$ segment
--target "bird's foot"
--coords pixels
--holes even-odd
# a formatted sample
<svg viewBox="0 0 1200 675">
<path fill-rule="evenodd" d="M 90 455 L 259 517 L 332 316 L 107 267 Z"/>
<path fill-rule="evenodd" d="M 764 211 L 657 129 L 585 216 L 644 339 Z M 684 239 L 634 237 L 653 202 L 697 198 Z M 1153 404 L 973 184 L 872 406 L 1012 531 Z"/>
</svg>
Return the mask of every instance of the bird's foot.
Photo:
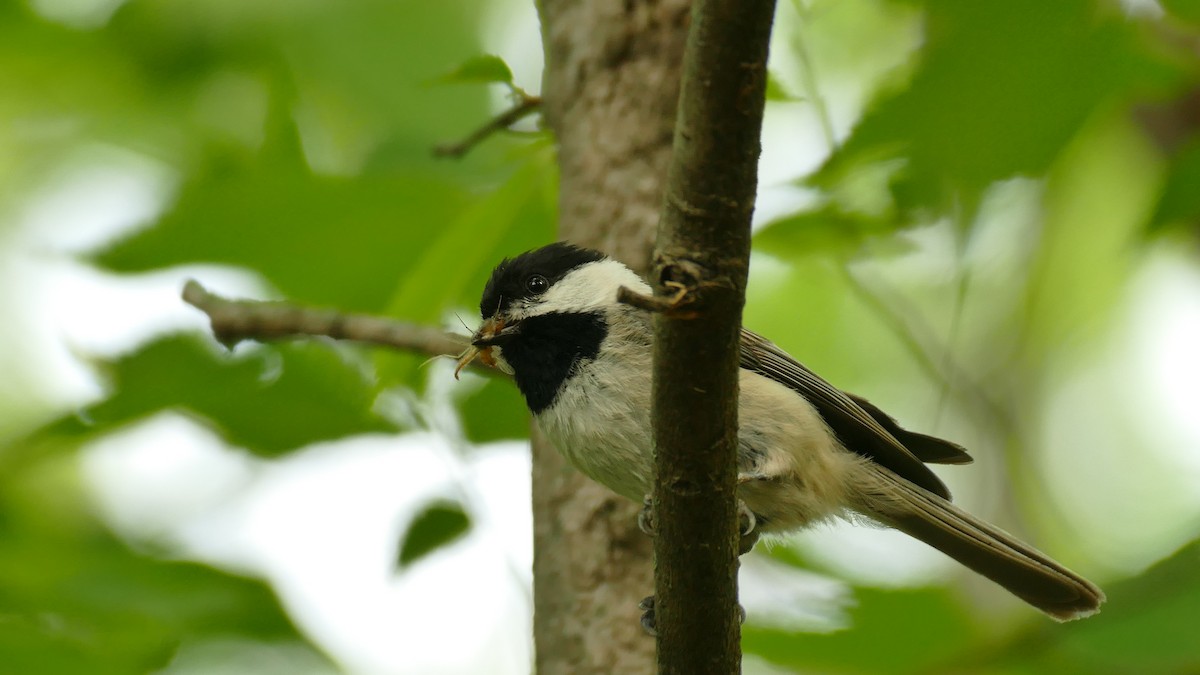
<svg viewBox="0 0 1200 675">
<path fill-rule="evenodd" d="M 756 528 L 758 520 L 752 511 L 747 507 L 743 501 L 739 499 L 737 503 L 737 507 L 739 527 L 739 555 L 743 555 L 751 550 L 759 538 L 759 533 Z"/>
<path fill-rule="evenodd" d="M 652 495 L 648 494 L 644 498 L 642 508 L 638 515 L 638 526 L 641 531 L 651 537 L 655 536 L 655 527 Z"/>
<path fill-rule="evenodd" d="M 651 595 L 646 597 L 638 604 L 638 608 L 643 611 L 640 620 L 641 625 L 645 632 L 652 637 L 656 637 L 657 633 L 655 619 L 655 596 Z"/>
<path fill-rule="evenodd" d="M 651 595 L 646 597 L 639 603 L 638 608 L 643 611 L 640 621 L 643 628 L 647 634 L 653 637 L 657 636 L 655 609 L 655 596 Z M 737 607 L 739 623 L 744 623 L 746 618 L 746 611 L 739 603 Z"/>
<path fill-rule="evenodd" d="M 737 506 L 739 529 L 739 556 L 750 551 L 759 539 L 757 528 L 758 520 L 754 513 L 739 499 Z M 652 496 L 646 495 L 643 501 L 643 506 L 637 517 L 639 529 L 650 537 L 656 536 L 656 529 Z"/>
</svg>

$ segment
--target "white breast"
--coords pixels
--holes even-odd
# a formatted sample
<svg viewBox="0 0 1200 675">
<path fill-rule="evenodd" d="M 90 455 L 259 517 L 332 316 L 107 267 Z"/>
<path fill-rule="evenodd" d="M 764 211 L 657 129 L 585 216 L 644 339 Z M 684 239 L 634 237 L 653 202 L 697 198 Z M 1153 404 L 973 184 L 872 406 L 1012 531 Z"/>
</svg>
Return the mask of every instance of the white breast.
<svg viewBox="0 0 1200 675">
<path fill-rule="evenodd" d="M 645 327 L 624 333 L 610 333 L 599 360 L 586 362 L 579 366 L 553 404 L 536 417 L 539 427 L 571 463 L 581 472 L 627 498 L 638 501 L 650 492 L 653 470 L 650 418 L 651 370 L 648 321 Z M 628 321 L 609 325 L 632 326 Z"/>
</svg>

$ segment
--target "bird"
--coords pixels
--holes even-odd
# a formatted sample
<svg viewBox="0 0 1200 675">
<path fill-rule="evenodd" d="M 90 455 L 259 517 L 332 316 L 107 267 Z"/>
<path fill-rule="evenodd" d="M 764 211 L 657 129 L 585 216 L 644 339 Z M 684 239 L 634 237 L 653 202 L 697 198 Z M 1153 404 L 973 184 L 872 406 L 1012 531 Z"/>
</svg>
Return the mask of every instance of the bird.
<svg viewBox="0 0 1200 675">
<path fill-rule="evenodd" d="M 767 339 L 743 328 L 740 333 L 737 457 L 739 507 L 744 514 L 743 535 L 756 534 L 784 534 L 838 518 L 866 519 L 915 537 L 990 580 L 1055 620 L 1066 621 L 1095 614 L 1106 598 L 1099 587 L 1019 539 L 952 504 L 949 490 L 927 464 L 967 464 L 972 458 L 959 444 L 907 430 L 870 402 L 831 385 Z M 576 469 L 624 497 L 640 502 L 651 492 L 653 476 L 653 434 L 650 414 L 653 333 L 651 313 L 617 300 L 620 287 L 648 295 L 652 288 L 625 264 L 598 251 L 558 241 L 500 261 L 488 277 L 479 306 L 482 321 L 454 374 L 477 359 L 512 376 L 539 428 Z"/>
</svg>

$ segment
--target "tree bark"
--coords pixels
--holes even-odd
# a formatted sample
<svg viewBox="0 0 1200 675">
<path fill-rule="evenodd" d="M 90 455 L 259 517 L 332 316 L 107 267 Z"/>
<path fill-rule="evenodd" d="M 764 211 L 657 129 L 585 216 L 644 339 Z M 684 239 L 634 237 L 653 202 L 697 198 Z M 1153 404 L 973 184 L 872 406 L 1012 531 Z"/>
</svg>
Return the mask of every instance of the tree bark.
<svg viewBox="0 0 1200 675">
<path fill-rule="evenodd" d="M 689 19 L 687 0 L 538 0 L 546 62 L 542 93 L 545 118 L 559 141 L 561 238 L 608 252 L 643 273 L 647 270 L 670 158 L 682 60 Z M 638 603 L 653 588 L 650 540 L 636 528 L 636 515 L 639 508 L 572 470 L 557 452 L 534 433 L 534 626 L 537 672 L 546 675 L 565 673 L 654 673 L 654 641 L 640 629 Z"/>
<path fill-rule="evenodd" d="M 654 261 L 656 296 L 674 296 L 683 312 L 667 311 L 656 316 L 655 331 L 653 420 L 655 429 L 656 614 L 659 672 L 682 675 L 741 672 L 740 625 L 737 608 L 738 526 L 736 499 L 738 428 L 738 365 L 741 319 L 749 262 L 752 212 L 754 207 L 767 74 L 767 55 L 775 0 L 695 0 L 687 46 L 673 153 Z"/>
</svg>

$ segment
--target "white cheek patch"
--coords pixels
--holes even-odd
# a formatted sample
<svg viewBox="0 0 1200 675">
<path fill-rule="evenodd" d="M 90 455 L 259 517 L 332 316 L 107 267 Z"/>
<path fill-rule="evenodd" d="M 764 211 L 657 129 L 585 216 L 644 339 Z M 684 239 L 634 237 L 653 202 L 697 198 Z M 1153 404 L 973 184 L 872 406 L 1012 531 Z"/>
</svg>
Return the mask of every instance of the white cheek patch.
<svg viewBox="0 0 1200 675">
<path fill-rule="evenodd" d="M 614 260 L 607 259 L 586 264 L 570 272 L 557 282 L 543 295 L 530 300 L 523 309 L 525 316 L 555 312 L 583 312 L 600 310 L 615 304 L 618 289 L 623 286 L 637 292 L 648 294 L 652 290 L 642 279 L 623 264 Z"/>
</svg>

